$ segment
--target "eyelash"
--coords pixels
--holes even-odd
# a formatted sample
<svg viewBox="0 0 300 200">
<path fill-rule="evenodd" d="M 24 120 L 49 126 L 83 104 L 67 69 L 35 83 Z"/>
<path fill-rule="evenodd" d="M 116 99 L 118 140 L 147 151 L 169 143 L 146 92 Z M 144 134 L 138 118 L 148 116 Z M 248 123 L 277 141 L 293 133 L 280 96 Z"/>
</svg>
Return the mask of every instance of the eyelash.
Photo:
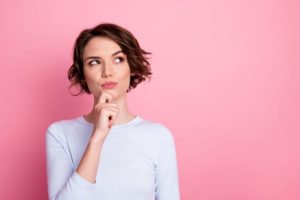
<svg viewBox="0 0 300 200">
<path fill-rule="evenodd" d="M 97 64 L 100 64 L 99 60 L 93 60 L 88 63 L 90 66 L 91 66 L 96 64 L 92 64 L 92 62 L 97 61 Z M 117 58 L 121 61 L 119 63 L 125 62 L 123 61 L 126 60 L 122 57 L 116 57 L 117 60 Z"/>
</svg>

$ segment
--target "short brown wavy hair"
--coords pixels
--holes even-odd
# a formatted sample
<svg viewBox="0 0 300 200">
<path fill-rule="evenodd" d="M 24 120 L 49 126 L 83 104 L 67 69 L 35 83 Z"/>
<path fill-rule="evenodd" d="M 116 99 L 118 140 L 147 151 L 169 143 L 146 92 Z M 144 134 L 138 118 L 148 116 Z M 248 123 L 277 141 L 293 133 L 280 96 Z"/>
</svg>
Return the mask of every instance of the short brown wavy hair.
<svg viewBox="0 0 300 200">
<path fill-rule="evenodd" d="M 69 89 L 75 86 L 79 86 L 80 91 L 76 94 L 70 93 L 74 96 L 85 93 L 91 94 L 85 81 L 83 70 L 83 54 L 84 48 L 91 38 L 98 36 L 102 36 L 111 39 L 118 44 L 126 56 L 129 64 L 130 70 L 134 75 L 130 77 L 130 85 L 127 91 L 128 92 L 139 84 L 147 79 L 151 79 L 152 74 L 149 61 L 147 55 L 152 53 L 144 51 L 140 46 L 138 42 L 131 32 L 120 26 L 115 24 L 109 23 L 102 23 L 93 28 L 83 30 L 79 35 L 76 40 L 73 51 L 73 63 L 68 71 L 68 78 L 71 83 Z"/>
</svg>

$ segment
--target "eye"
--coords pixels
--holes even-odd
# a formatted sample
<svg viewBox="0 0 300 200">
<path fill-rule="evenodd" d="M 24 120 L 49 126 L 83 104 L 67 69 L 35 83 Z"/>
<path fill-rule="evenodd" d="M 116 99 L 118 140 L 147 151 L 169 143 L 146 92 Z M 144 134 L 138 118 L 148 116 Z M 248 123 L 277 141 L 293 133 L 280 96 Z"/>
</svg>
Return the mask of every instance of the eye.
<svg viewBox="0 0 300 200">
<path fill-rule="evenodd" d="M 97 60 L 93 60 L 88 63 L 90 66 L 98 64 L 99 64 L 101 63 Z"/>
<path fill-rule="evenodd" d="M 117 63 L 120 63 L 124 61 L 124 58 L 122 57 L 118 57 L 115 59 Z"/>
</svg>

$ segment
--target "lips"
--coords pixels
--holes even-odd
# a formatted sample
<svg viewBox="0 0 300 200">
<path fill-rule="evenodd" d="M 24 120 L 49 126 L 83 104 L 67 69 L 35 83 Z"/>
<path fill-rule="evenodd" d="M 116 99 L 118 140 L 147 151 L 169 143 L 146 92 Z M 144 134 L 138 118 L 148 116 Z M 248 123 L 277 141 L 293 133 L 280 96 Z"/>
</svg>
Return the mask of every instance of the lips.
<svg viewBox="0 0 300 200">
<path fill-rule="evenodd" d="M 116 82 L 110 82 L 112 81 L 108 82 L 105 82 L 105 83 L 101 85 L 104 89 L 110 89 L 114 88 L 117 84 Z"/>
</svg>

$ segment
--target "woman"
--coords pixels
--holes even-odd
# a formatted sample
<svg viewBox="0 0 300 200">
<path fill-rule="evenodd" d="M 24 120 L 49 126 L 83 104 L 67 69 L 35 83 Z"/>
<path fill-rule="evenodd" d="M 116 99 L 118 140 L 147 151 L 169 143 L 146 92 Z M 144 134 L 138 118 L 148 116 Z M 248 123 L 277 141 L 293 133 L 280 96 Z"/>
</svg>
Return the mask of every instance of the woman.
<svg viewBox="0 0 300 200">
<path fill-rule="evenodd" d="M 171 132 L 162 124 L 146 120 L 141 117 L 130 112 L 126 103 L 126 93 L 151 76 L 150 64 L 145 56 L 149 53 L 141 49 L 135 37 L 127 30 L 115 24 L 103 23 L 91 29 L 87 29 L 81 32 L 76 41 L 74 49 L 73 63 L 67 74 L 72 86 L 80 86 L 80 93 L 92 94 L 94 98 L 94 104 L 91 112 L 73 119 L 58 121 L 51 124 L 47 129 L 46 140 L 48 187 L 49 199 L 56 200 L 152 200 L 176 200 L 180 199 L 179 190 L 175 144 Z"/>
</svg>

